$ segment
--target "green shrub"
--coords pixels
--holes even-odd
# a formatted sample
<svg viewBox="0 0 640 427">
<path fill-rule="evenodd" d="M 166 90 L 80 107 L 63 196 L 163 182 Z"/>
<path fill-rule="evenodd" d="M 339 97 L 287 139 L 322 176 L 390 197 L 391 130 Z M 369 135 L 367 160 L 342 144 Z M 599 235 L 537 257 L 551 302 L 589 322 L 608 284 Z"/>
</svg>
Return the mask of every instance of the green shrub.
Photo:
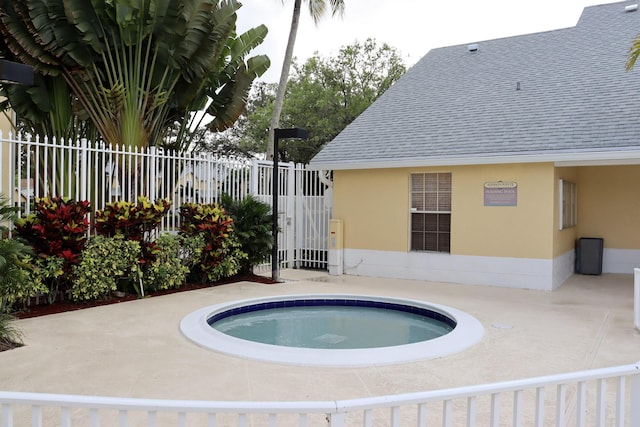
<svg viewBox="0 0 640 427">
<path fill-rule="evenodd" d="M 12 304 L 19 300 L 35 295 L 42 290 L 33 284 L 29 276 L 30 273 L 29 256 L 32 253 L 31 248 L 18 241 L 8 237 L 8 226 L 16 217 L 17 208 L 9 206 L 7 200 L 4 196 L 0 195 L 0 313 L 4 313 L 10 311 Z"/>
<path fill-rule="evenodd" d="M 200 263 L 205 245 L 204 237 L 198 234 L 193 236 L 185 236 L 181 235 L 181 256 L 184 264 L 192 269 Z"/>
<path fill-rule="evenodd" d="M 0 239 L 0 313 L 9 311 L 13 303 L 23 298 L 36 294 L 38 292 L 33 290 L 29 278 L 29 266 L 25 258 L 29 248 L 19 242 L 11 239 Z"/>
<path fill-rule="evenodd" d="M 143 294 L 144 290 L 140 287 L 141 279 L 141 272 L 138 262 L 141 252 L 139 241 L 126 240 L 121 236 L 110 237 L 96 236 L 90 240 L 82 255 L 81 261 L 73 270 L 74 278 L 71 295 L 74 300 L 87 300 L 105 298 L 112 292 L 118 290 L 118 279 L 125 277 L 129 277 L 139 293 Z"/>
<path fill-rule="evenodd" d="M 158 277 L 170 271 L 174 272 L 180 276 L 182 269 L 179 262 L 173 266 L 169 265 L 167 259 L 157 263 L 156 257 L 162 254 L 162 248 L 157 248 L 157 243 L 153 241 L 153 237 L 166 213 L 170 208 L 171 202 L 165 199 L 159 200 L 154 203 L 144 196 L 139 196 L 136 203 L 127 201 L 119 201 L 107 204 L 103 210 L 96 212 L 95 228 L 98 235 L 111 237 L 120 236 L 126 240 L 139 242 L 140 248 L 139 264 L 142 281 L 133 281 L 132 285 L 139 297 L 144 297 L 146 287 L 156 288 Z M 177 276 L 174 280 L 179 280 L 178 286 L 184 282 Z M 170 282 L 175 278 L 169 278 Z"/>
<path fill-rule="evenodd" d="M 153 260 L 146 265 L 143 274 L 143 281 L 145 288 L 151 291 L 175 288 L 179 288 L 185 281 L 190 269 L 188 265 L 190 263 L 190 259 L 182 254 L 182 246 L 184 238 L 168 234 L 163 234 L 154 242 L 151 252 L 153 256 Z"/>
<path fill-rule="evenodd" d="M 8 236 L 9 229 L 8 225 L 14 222 L 17 218 L 18 207 L 14 207 L 9 205 L 8 199 L 2 194 L 0 194 L 0 238 L 7 238 Z"/>
<path fill-rule="evenodd" d="M 273 245 L 272 224 L 272 219 L 271 208 L 268 204 L 261 202 L 251 195 L 240 201 L 234 200 L 228 195 L 224 194 L 221 199 L 222 205 L 232 218 L 235 233 L 241 246 L 242 251 L 247 254 L 247 258 L 242 262 L 241 269 L 246 272 L 251 271 L 254 266 L 268 260 L 271 254 L 271 249 Z"/>
<path fill-rule="evenodd" d="M 242 252 L 240 245 L 233 232 L 233 220 L 222 207 L 216 204 L 201 204 L 187 203 L 180 207 L 181 220 L 180 235 L 187 237 L 201 236 L 204 241 L 204 247 L 202 248 L 200 260 L 193 270 L 197 278 L 201 280 L 216 281 L 224 277 L 232 276 L 240 271 L 241 263 L 246 258 L 246 254 Z"/>
<path fill-rule="evenodd" d="M 0 351 L 6 350 L 22 345 L 22 333 L 12 324 L 14 317 L 8 314 L 4 313 L 0 313 Z"/>
<path fill-rule="evenodd" d="M 247 258 L 247 254 L 243 252 L 240 243 L 233 233 L 230 236 L 222 241 L 220 247 L 219 252 L 223 254 L 215 265 L 209 267 L 206 271 L 207 278 L 210 282 L 214 282 L 226 277 L 230 277 L 239 273 L 243 264 Z"/>
<path fill-rule="evenodd" d="M 28 280 L 19 287 L 15 288 L 13 294 L 10 295 L 12 302 L 21 301 L 25 304 L 29 297 L 34 297 L 38 295 L 45 295 L 49 304 L 54 303 L 59 295 L 59 290 L 62 283 L 66 283 L 64 276 L 64 260 L 56 256 L 42 257 L 33 257 L 30 255 L 23 257 L 23 262 L 30 266 L 25 270 Z"/>
</svg>

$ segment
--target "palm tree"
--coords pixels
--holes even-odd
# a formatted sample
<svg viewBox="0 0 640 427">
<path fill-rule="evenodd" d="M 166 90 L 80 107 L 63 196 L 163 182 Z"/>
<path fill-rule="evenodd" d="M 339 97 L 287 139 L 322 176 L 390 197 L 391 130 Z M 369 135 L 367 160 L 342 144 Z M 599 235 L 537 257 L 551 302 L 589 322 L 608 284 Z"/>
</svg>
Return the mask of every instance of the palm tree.
<svg viewBox="0 0 640 427">
<path fill-rule="evenodd" d="M 276 94 L 272 116 L 270 123 L 267 150 L 266 154 L 268 159 L 273 159 L 274 151 L 274 130 L 279 126 L 279 122 L 284 100 L 288 78 L 293 56 L 293 52 L 298 26 L 302 0 L 294 0 L 294 5 L 290 31 L 278 87 Z M 325 13 L 327 6 L 327 0 L 307 0 L 310 14 L 316 24 Z M 344 12 L 344 0 L 328 0 L 328 4 L 334 16 L 337 14 L 342 16 Z"/>
<path fill-rule="evenodd" d="M 189 126 L 189 120 L 205 109 L 212 121 L 206 127 L 216 132 L 231 126 L 243 111 L 252 82 L 269 67 L 269 59 L 264 55 L 248 57 L 250 51 L 262 42 L 268 30 L 263 24 L 240 35 L 236 33 L 237 10 L 242 6 L 237 0 L 49 0 L 0 0 L 0 48 L 18 61 L 33 67 L 37 75 L 36 82 L 55 83 L 56 97 L 46 96 L 50 91 L 46 84 L 34 88 L 0 91 L 9 100 L 8 104 L 0 104 L 0 109 L 11 107 L 20 100 L 25 101 L 22 113 L 31 113 L 32 122 L 43 121 L 46 132 L 71 130 L 75 117 L 83 117 L 110 146 L 136 149 L 164 145 L 164 137 L 171 129 L 180 137 Z M 180 152 L 188 150 L 191 142 L 186 138 L 174 140 L 169 147 Z M 123 188 L 134 188 L 126 182 L 120 182 Z M 63 135 L 76 139 L 82 135 Z"/>
<path fill-rule="evenodd" d="M 0 31 L 6 48 L 18 61 L 33 66 L 37 74 L 48 77 L 57 77 L 67 83 L 75 103 L 75 111 L 89 119 L 108 144 L 142 147 L 158 144 L 167 129 L 194 112 L 193 108 L 206 106 L 205 99 L 211 99 L 212 106 L 207 112 L 216 114 L 211 128 L 217 130 L 230 126 L 243 109 L 252 81 L 267 69 L 269 61 L 265 55 L 247 59 L 248 52 L 262 42 L 268 30 L 262 25 L 239 36 L 235 32 L 237 10 L 242 6 L 237 0 L 141 0 L 133 2 L 126 0 L 53 0 L 45 2 L 38 0 L 0 0 Z"/>
</svg>

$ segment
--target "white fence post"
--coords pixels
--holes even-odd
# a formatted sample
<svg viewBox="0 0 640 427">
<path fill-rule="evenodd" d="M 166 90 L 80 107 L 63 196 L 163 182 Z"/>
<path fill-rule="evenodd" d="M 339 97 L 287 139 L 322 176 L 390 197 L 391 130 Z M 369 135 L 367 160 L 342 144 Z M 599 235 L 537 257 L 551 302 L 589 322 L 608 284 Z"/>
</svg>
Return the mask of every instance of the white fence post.
<svg viewBox="0 0 640 427">
<path fill-rule="evenodd" d="M 295 200 L 296 196 L 295 179 L 295 164 L 291 161 L 287 166 L 287 177 L 286 198 L 285 221 L 286 232 L 284 236 L 286 240 L 287 256 L 287 264 L 288 268 L 294 268 L 298 266 L 294 265 L 295 257 L 295 217 Z"/>
<path fill-rule="evenodd" d="M 87 189 L 90 181 L 88 178 L 88 142 L 86 138 L 83 138 L 79 141 L 81 142 L 80 153 L 81 153 L 80 160 L 80 166 L 81 170 L 80 175 L 80 200 L 88 200 L 88 191 Z"/>
<path fill-rule="evenodd" d="M 634 268 L 634 325 L 636 329 L 640 331 L 640 268 Z"/>
<path fill-rule="evenodd" d="M 8 141 L 4 140 L 2 132 L 0 130 L 0 193 L 4 193 L 5 196 L 10 204 L 14 205 L 14 191 L 12 187 L 13 180 L 12 177 L 15 176 L 15 171 L 13 170 L 14 160 L 16 157 L 13 149 L 14 145 L 11 141 L 12 134 L 10 132 L 9 135 Z"/>
<path fill-rule="evenodd" d="M 253 159 L 251 163 L 250 174 L 250 180 L 249 193 L 257 197 L 259 189 L 258 181 L 259 177 L 259 165 L 257 159 Z"/>
<path fill-rule="evenodd" d="M 300 266 L 303 258 L 304 250 L 304 234 L 305 230 L 304 226 L 305 216 L 304 218 L 305 208 L 304 199 L 306 196 L 306 192 L 304 186 L 307 177 L 305 174 L 306 171 L 304 165 L 298 164 L 296 167 L 295 200 L 295 219 L 294 221 L 295 249 L 296 268 Z"/>
<path fill-rule="evenodd" d="M 148 170 L 149 188 L 149 192 L 148 196 L 151 201 L 153 201 L 161 197 L 158 196 L 157 175 L 157 148 L 154 146 L 148 148 L 148 159 L 147 166 Z"/>
<path fill-rule="evenodd" d="M 630 426 L 640 426 L 640 374 L 631 377 L 630 380 Z M 636 365 L 636 369 L 640 370 L 640 361 Z"/>
<path fill-rule="evenodd" d="M 330 427 L 341 427 L 345 426 L 345 414 L 343 413 L 331 413 L 327 415 L 328 421 Z"/>
</svg>

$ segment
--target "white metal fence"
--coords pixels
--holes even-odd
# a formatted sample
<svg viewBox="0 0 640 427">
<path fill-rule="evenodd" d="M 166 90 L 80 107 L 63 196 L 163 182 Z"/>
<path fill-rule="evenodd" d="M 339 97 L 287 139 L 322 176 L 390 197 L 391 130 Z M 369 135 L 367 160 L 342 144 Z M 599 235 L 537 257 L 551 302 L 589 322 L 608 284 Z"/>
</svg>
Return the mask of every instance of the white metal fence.
<svg viewBox="0 0 640 427">
<path fill-rule="evenodd" d="M 53 425 L 68 426 L 74 425 L 165 426 L 231 426 L 358 426 L 433 426 L 440 425 L 446 427 L 473 426 L 555 426 L 640 427 L 640 364 L 635 364 L 520 380 L 458 388 L 347 400 L 304 402 L 198 401 L 178 401 L 13 392 L 0 392 L 0 408 L 2 427 L 30 425 L 37 427 Z"/>
<path fill-rule="evenodd" d="M 634 326 L 636 330 L 640 331 L 640 268 L 634 268 Z"/>
<path fill-rule="evenodd" d="M 10 135 L 5 139 L 0 132 L 0 192 L 7 196 L 13 205 L 21 207 L 21 214 L 31 213 L 34 197 L 61 196 L 76 200 L 89 200 L 93 211 L 103 209 L 106 203 L 119 200 L 135 201 L 141 195 L 153 200 L 166 198 L 172 201 L 171 209 L 162 222 L 161 231 L 175 231 L 179 226 L 179 207 L 186 202 L 209 203 L 218 202 L 222 193 L 240 201 L 250 194 L 270 205 L 272 200 L 272 161 L 242 161 L 218 158 L 210 154 L 184 154 L 153 148 L 144 149 L 119 147 L 111 148 L 100 142 L 29 139 Z M 304 165 L 282 162 L 279 166 L 279 258 L 283 267 L 326 268 L 328 223 L 331 215 L 331 183 L 325 173 L 306 170 Z"/>
</svg>

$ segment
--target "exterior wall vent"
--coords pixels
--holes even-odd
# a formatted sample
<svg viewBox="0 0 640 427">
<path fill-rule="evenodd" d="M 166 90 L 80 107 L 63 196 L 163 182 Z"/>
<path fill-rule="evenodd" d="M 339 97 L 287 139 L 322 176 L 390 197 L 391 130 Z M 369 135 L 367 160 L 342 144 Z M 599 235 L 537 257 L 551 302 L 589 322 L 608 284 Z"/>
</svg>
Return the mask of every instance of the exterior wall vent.
<svg viewBox="0 0 640 427">
<path fill-rule="evenodd" d="M 479 47 L 477 43 L 473 43 L 475 44 L 469 44 L 467 47 L 468 51 L 471 52 L 477 52 Z"/>
<path fill-rule="evenodd" d="M 638 10 L 638 4 L 632 4 L 625 7 L 625 12 L 634 12 Z"/>
</svg>

